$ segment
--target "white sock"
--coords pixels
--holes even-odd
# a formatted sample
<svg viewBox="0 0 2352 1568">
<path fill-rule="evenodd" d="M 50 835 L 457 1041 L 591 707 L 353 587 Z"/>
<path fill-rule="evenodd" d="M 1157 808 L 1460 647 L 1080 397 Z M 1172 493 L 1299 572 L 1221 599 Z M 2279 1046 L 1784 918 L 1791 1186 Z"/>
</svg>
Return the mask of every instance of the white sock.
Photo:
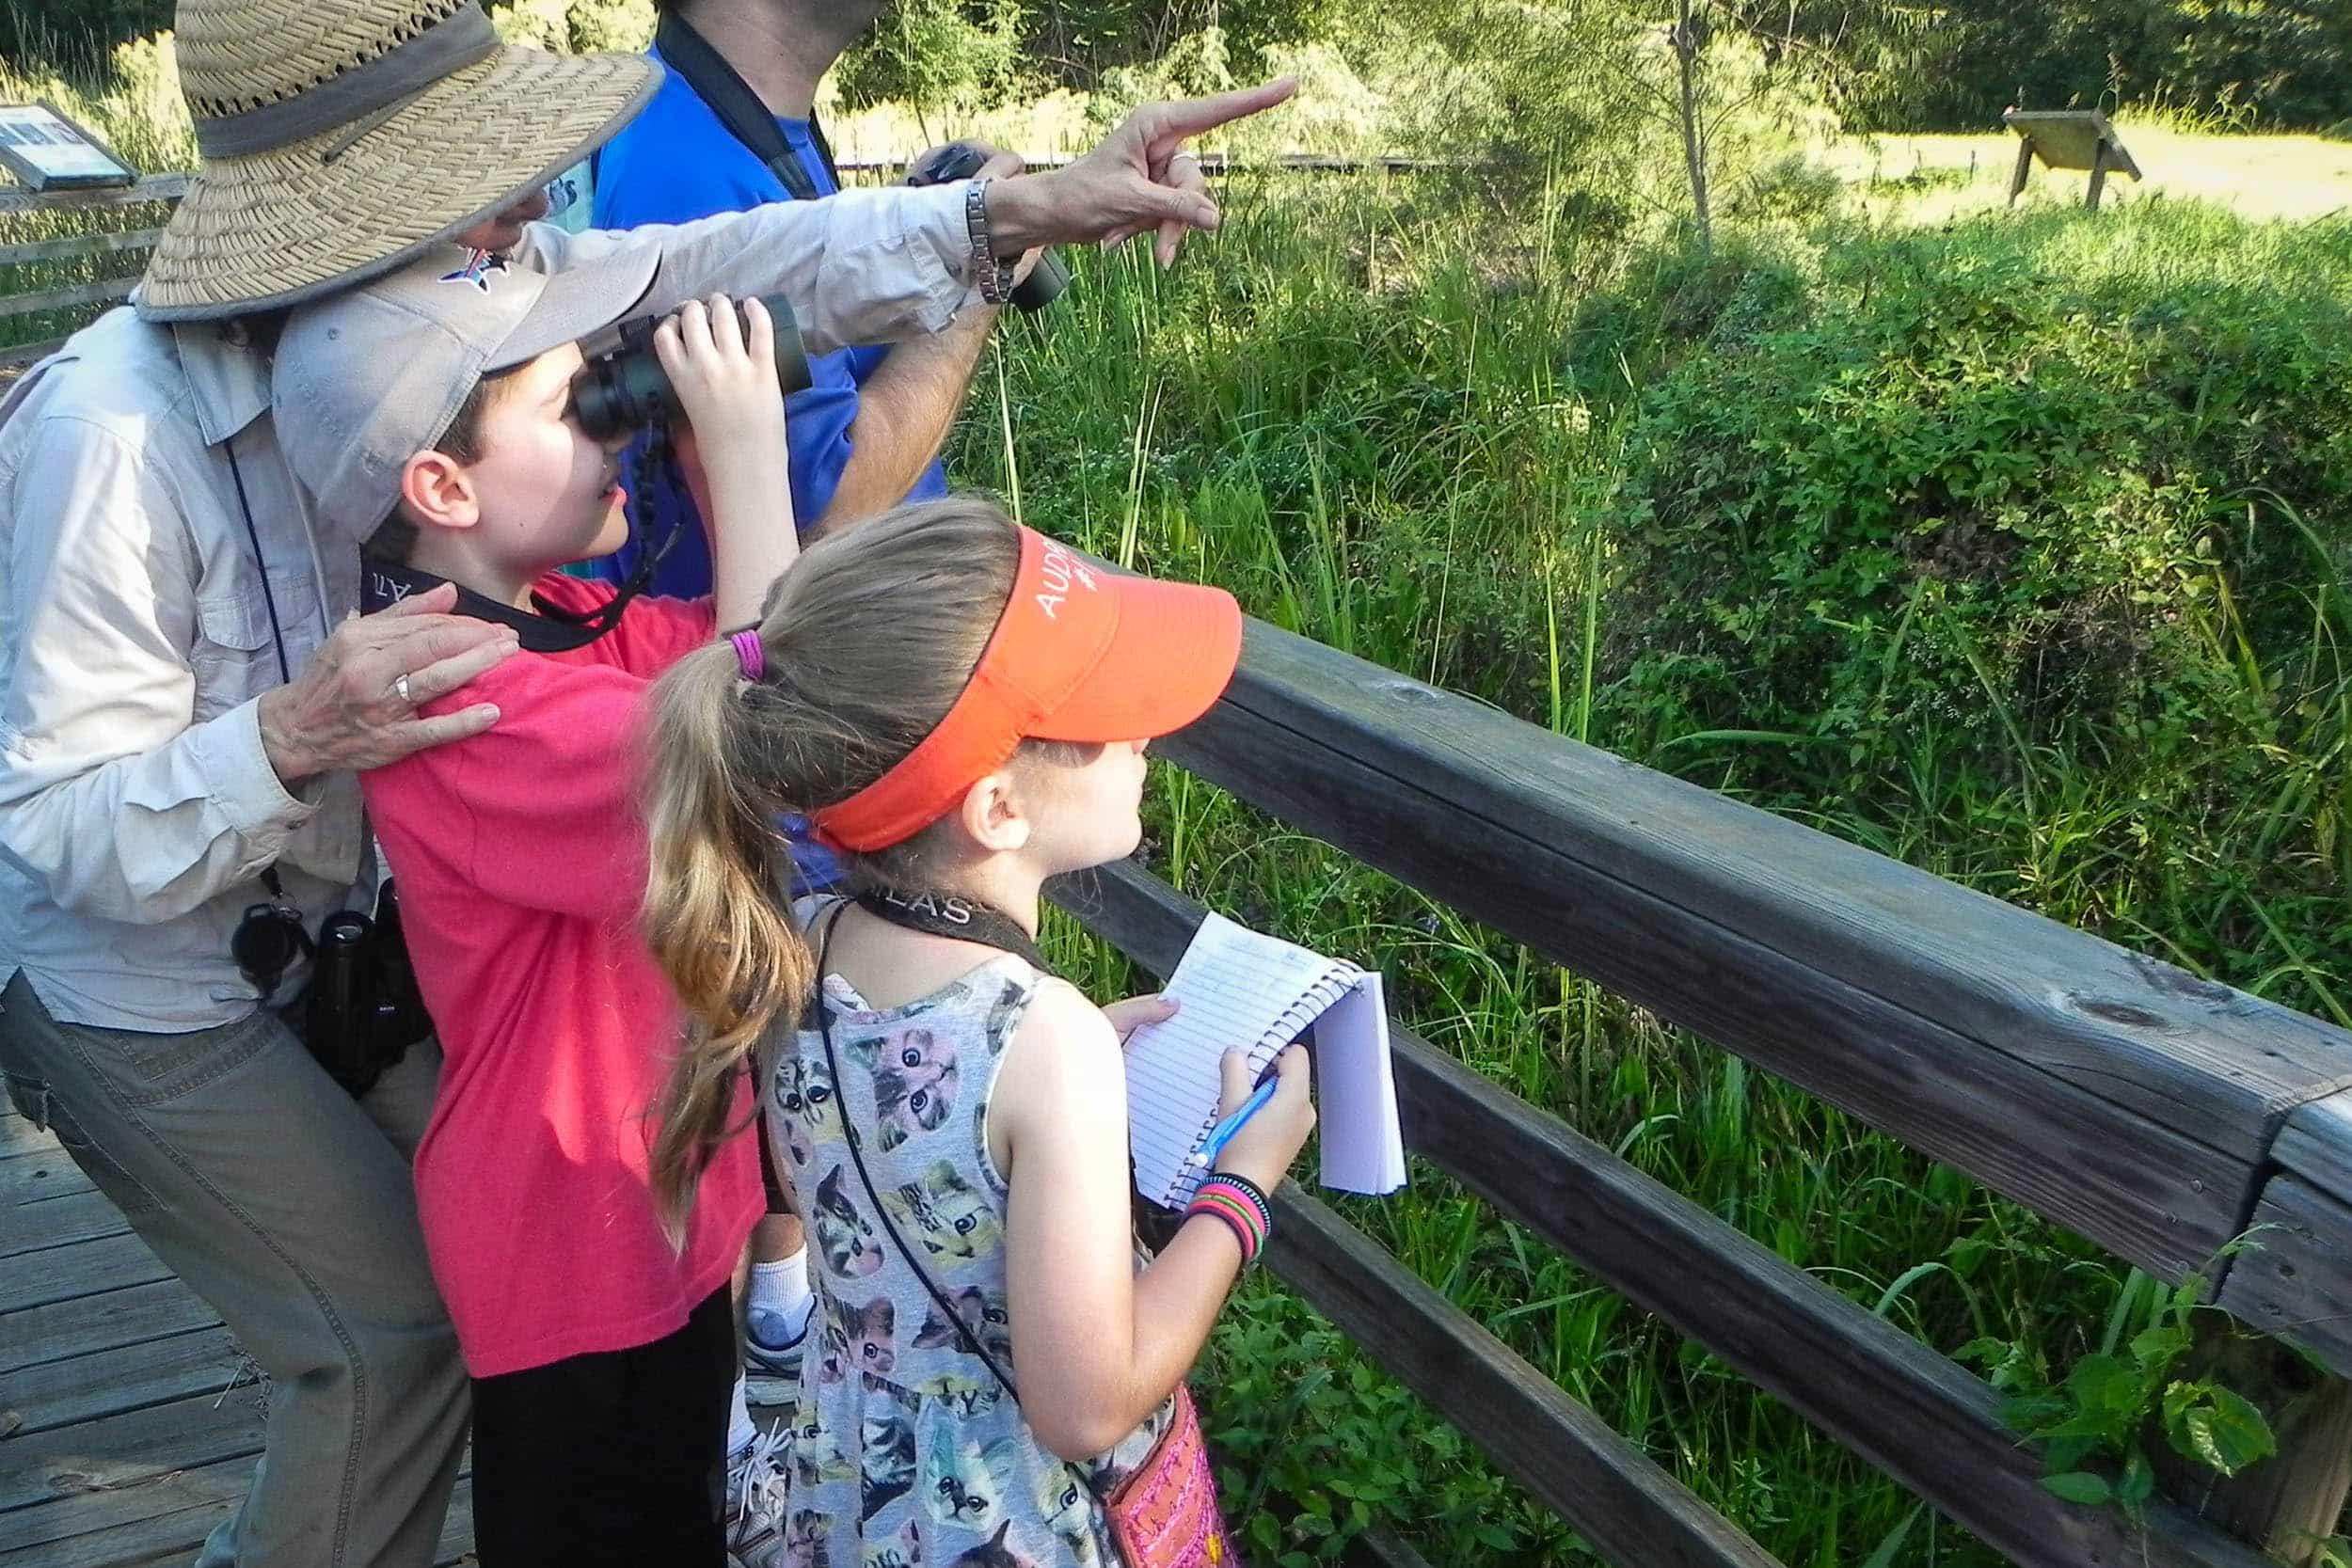
<svg viewBox="0 0 2352 1568">
<path fill-rule="evenodd" d="M 804 1247 L 783 1259 L 771 1261 L 754 1261 L 750 1271 L 746 1305 L 748 1312 L 782 1318 L 788 1326 L 787 1337 L 797 1335 L 805 1324 L 814 1301 L 808 1275 L 807 1253 Z"/>
<path fill-rule="evenodd" d="M 739 1457 L 750 1448 L 758 1432 L 748 1411 L 745 1379 L 739 1373 L 733 1386 L 727 1450 L 731 1457 Z"/>
</svg>

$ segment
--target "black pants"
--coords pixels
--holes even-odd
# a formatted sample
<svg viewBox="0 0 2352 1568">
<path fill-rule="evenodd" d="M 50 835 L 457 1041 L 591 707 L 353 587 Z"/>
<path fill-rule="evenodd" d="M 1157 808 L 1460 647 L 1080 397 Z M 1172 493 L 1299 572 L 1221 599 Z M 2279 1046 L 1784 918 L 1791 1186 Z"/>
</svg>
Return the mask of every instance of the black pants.
<svg viewBox="0 0 2352 1568">
<path fill-rule="evenodd" d="M 731 1292 L 724 1285 L 698 1307 L 682 1328 L 659 1341 L 625 1351 L 584 1354 L 524 1371 L 473 1380 L 473 1503 L 478 1558 L 485 1568 L 720 1568 L 724 1560 L 723 1518 L 725 1447 L 732 1387 L 737 1369 Z"/>
</svg>

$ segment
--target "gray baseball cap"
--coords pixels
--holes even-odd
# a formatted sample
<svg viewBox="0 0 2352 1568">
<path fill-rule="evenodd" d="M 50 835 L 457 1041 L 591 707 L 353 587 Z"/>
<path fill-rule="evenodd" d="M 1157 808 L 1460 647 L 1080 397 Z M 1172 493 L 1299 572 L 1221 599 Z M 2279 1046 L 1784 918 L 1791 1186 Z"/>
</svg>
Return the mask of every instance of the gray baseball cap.
<svg viewBox="0 0 2352 1568">
<path fill-rule="evenodd" d="M 439 440 L 478 381 L 634 315 L 660 261 L 656 246 L 626 245 L 611 257 L 550 273 L 461 246 L 444 245 L 389 275 L 294 311 L 281 334 L 273 364 L 274 421 L 280 449 L 315 502 L 323 530 L 362 539 L 391 513 L 408 459 Z"/>
</svg>

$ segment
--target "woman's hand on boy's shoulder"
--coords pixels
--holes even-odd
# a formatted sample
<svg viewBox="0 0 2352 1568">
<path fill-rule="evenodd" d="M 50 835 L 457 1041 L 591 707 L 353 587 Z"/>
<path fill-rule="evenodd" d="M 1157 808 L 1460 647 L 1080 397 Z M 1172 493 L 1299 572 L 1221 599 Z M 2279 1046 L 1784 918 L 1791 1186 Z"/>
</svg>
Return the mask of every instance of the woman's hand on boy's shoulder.
<svg viewBox="0 0 2352 1568">
<path fill-rule="evenodd" d="M 350 617 L 335 629 L 294 681 L 263 693 L 257 703 L 257 724 L 265 757 L 289 790 L 323 774 L 377 768 L 422 749 L 478 735 L 497 721 L 500 710 L 489 702 L 427 717 L 419 709 L 463 688 L 518 649 L 513 628 L 454 612 L 456 590 L 445 582 L 373 614 Z"/>
</svg>

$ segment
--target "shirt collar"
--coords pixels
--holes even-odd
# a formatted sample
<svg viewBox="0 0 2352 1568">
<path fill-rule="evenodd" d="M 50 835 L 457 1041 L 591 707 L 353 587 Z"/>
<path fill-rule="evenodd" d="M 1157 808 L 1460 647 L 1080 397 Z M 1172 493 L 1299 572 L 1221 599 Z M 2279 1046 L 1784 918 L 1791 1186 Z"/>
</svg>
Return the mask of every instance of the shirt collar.
<svg viewBox="0 0 2352 1568">
<path fill-rule="evenodd" d="M 207 445 L 221 445 L 251 424 L 272 406 L 268 359 L 259 352 L 229 341 L 218 324 L 199 322 L 174 325 L 173 331 L 179 358 L 192 393 L 199 427 Z"/>
</svg>

